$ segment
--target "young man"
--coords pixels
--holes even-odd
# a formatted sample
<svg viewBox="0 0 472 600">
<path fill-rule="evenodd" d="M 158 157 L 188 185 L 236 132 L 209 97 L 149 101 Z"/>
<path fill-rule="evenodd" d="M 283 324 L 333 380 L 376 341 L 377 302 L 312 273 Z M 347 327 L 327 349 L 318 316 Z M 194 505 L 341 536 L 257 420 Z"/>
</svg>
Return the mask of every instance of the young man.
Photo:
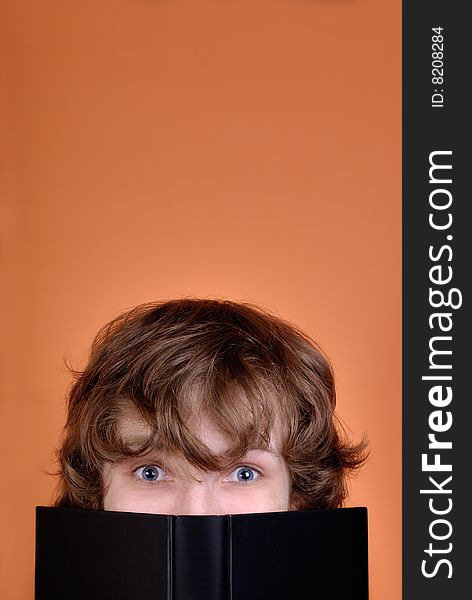
<svg viewBox="0 0 472 600">
<path fill-rule="evenodd" d="M 296 327 L 249 304 L 207 299 L 181 299 L 138 306 L 102 328 L 93 343 L 89 361 L 70 390 L 67 422 L 59 451 L 60 479 L 54 506 L 184 515 L 208 515 L 332 508 L 341 506 L 346 497 L 346 476 L 365 460 L 365 442 L 353 446 L 343 439 L 336 425 L 334 380 L 330 364 L 317 345 Z"/>
</svg>

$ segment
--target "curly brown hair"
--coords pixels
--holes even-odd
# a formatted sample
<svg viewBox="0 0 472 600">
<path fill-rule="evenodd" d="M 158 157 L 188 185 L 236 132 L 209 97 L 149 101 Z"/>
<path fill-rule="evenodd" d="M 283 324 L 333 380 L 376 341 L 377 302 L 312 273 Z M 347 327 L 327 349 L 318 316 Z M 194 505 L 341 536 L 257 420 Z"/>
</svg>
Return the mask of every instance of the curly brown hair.
<svg viewBox="0 0 472 600">
<path fill-rule="evenodd" d="M 93 342 L 88 363 L 83 371 L 74 371 L 75 380 L 68 396 L 68 415 L 58 453 L 59 481 L 53 502 L 56 507 L 103 509 L 104 487 L 102 473 L 104 464 L 143 454 L 155 446 L 182 455 L 192 464 L 206 471 L 219 470 L 230 461 L 240 459 L 249 449 L 267 447 L 276 424 L 281 435 L 280 452 L 290 471 L 292 500 L 298 508 L 334 508 L 342 505 L 347 495 L 346 476 L 360 466 L 367 456 L 365 440 L 352 446 L 344 436 L 335 412 L 336 399 L 333 373 L 330 363 L 317 344 L 295 326 L 253 305 L 225 300 L 185 298 L 141 305 L 119 316 L 101 329 Z M 193 433 L 188 421 L 189 410 L 209 417 L 233 443 L 224 456 L 217 456 Z M 134 408 L 150 427 L 151 435 L 138 447 L 129 445 L 120 436 L 118 421 L 126 408 Z"/>
</svg>

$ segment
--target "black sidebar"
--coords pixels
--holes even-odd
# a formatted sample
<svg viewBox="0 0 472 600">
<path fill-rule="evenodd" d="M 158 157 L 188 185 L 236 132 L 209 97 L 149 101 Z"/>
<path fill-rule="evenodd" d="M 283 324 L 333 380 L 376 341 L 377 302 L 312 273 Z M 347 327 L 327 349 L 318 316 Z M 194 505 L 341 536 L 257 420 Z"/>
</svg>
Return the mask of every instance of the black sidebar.
<svg viewBox="0 0 472 600">
<path fill-rule="evenodd" d="M 472 409 L 468 378 L 471 374 L 469 337 L 472 332 L 470 313 L 472 259 L 471 175 L 471 134 L 470 93 L 471 27 L 468 3 L 456 0 L 403 0 L 403 600 L 452 600 L 472 597 L 470 589 L 470 565 L 472 529 L 470 514 L 470 449 Z"/>
</svg>

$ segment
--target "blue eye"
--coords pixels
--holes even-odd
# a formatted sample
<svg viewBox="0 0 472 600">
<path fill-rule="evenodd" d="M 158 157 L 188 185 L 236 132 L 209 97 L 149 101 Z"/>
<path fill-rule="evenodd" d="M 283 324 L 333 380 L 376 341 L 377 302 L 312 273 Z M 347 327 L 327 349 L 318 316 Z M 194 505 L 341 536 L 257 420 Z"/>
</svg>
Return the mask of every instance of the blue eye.
<svg viewBox="0 0 472 600">
<path fill-rule="evenodd" d="M 231 479 L 240 483 L 249 483 L 255 480 L 259 477 L 259 473 L 254 469 L 250 467 L 246 466 L 241 466 L 234 470 L 231 474 Z"/>
<path fill-rule="evenodd" d="M 163 470 L 159 467 L 155 466 L 144 466 L 144 467 L 137 468 L 135 472 L 141 480 L 149 482 L 153 482 L 165 479 L 165 474 Z"/>
</svg>

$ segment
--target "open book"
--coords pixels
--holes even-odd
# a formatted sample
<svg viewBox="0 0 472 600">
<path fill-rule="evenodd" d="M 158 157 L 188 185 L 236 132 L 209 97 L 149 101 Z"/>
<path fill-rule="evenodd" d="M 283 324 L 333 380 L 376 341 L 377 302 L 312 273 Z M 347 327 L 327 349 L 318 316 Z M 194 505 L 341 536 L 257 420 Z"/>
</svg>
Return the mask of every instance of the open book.
<svg viewBox="0 0 472 600">
<path fill-rule="evenodd" d="M 215 516 L 176 516 L 36 507 L 36 600 L 303 600 L 368 600 L 367 508 L 353 508 Z"/>
</svg>

